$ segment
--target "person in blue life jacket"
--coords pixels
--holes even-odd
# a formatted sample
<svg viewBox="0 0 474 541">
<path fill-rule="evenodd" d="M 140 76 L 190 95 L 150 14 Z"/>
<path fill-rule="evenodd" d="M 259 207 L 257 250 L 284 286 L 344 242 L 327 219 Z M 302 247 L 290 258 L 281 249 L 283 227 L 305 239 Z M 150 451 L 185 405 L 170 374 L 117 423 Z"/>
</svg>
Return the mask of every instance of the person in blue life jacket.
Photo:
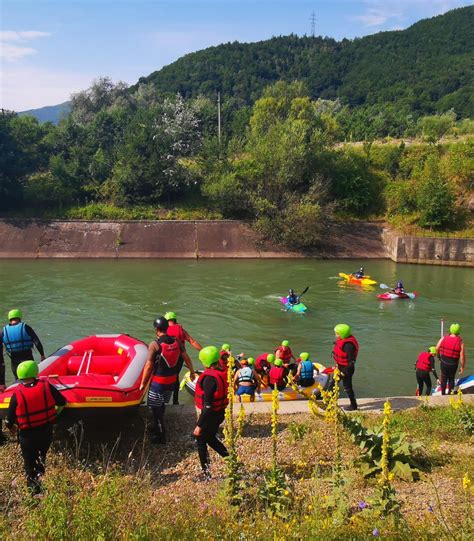
<svg viewBox="0 0 474 541">
<path fill-rule="evenodd" d="M 299 304 L 300 300 L 300 298 L 295 292 L 293 289 L 289 289 L 288 295 L 287 297 L 287 301 L 289 305 L 295 305 Z"/>
<path fill-rule="evenodd" d="M 363 278 L 365 274 L 364 273 L 364 267 L 360 267 L 360 269 L 354 273 L 353 274 L 354 277 L 358 279 L 362 279 Z"/>
<path fill-rule="evenodd" d="M 302 387 L 309 387 L 315 384 L 314 374 L 314 368 L 313 363 L 310 359 L 309 352 L 302 352 L 299 357 L 300 361 L 298 364 L 296 375 L 296 380 L 298 384 Z"/>
<path fill-rule="evenodd" d="M 45 359 L 44 349 L 42 344 L 34 330 L 28 325 L 22 321 L 23 315 L 21 310 L 17 309 L 11 309 L 8 314 L 9 324 L 3 327 L 0 333 L 0 393 L 4 391 L 6 387 L 5 374 L 4 347 L 11 361 L 11 368 L 15 381 L 17 378 L 17 369 L 20 363 L 27 360 L 33 360 L 33 345 L 39 352 L 41 361 Z M 2 422 L 0 418 L 0 445 L 6 441 L 6 439 L 2 431 Z"/>
<path fill-rule="evenodd" d="M 242 402 L 242 395 L 246 394 L 250 396 L 250 401 L 255 402 L 255 393 L 258 383 L 258 378 L 257 374 L 247 359 L 240 359 L 240 368 L 236 372 L 234 376 L 234 385 L 236 389 L 236 394 L 239 398 L 239 401 Z"/>
</svg>

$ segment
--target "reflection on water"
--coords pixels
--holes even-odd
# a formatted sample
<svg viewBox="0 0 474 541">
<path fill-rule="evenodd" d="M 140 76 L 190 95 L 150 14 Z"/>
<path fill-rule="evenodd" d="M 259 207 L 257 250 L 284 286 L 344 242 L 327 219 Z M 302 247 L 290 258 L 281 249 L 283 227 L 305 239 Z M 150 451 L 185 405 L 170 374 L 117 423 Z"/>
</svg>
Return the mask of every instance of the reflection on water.
<svg viewBox="0 0 474 541">
<path fill-rule="evenodd" d="M 418 352 L 436 343 L 440 332 L 440 319 L 460 321 L 467 348 L 467 373 L 473 372 L 474 364 L 470 357 L 474 340 L 474 318 L 472 309 L 474 276 L 472 269 L 396 264 L 386 260 L 364 261 L 279 260 L 275 261 L 245 260 L 184 260 L 72 261 L 45 260 L 41 261 L 1 261 L 0 266 L 0 312 L 4 314 L 11 308 L 20 307 L 50 353 L 71 340 L 95 333 L 126 332 L 147 342 L 153 338 L 152 320 L 158 315 L 172 309 L 177 312 L 181 323 L 202 344 L 230 342 L 235 352 L 243 351 L 254 356 L 273 348 L 287 338 L 295 352 L 310 351 L 314 359 L 324 364 L 331 364 L 332 328 L 339 322 L 350 323 L 362 347 L 354 381 L 358 396 L 381 396 L 413 393 L 415 388 L 414 365 Z M 415 300 L 380 301 L 375 296 L 382 290 L 372 286 L 353 286 L 336 280 L 338 273 L 355 271 L 362 263 L 373 279 L 391 285 L 402 279 L 408 291 L 417 291 L 421 296 Z M 301 292 L 308 284 L 311 289 L 302 297 L 309 310 L 306 314 L 287 313 L 278 300 L 291 287 Z M 193 359 L 197 362 L 196 351 L 188 347 Z"/>
</svg>

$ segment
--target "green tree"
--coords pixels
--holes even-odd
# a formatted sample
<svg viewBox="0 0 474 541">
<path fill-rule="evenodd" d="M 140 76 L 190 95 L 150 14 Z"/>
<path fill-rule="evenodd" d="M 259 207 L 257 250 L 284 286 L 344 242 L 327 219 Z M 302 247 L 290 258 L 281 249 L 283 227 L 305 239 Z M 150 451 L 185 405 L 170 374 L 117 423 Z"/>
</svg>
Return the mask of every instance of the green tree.
<svg viewBox="0 0 474 541">
<path fill-rule="evenodd" d="M 421 133 L 426 141 L 432 144 L 435 144 L 454 127 L 456 116 L 455 111 L 451 111 L 446 114 L 427 116 L 421 118 L 418 123 Z"/>
</svg>

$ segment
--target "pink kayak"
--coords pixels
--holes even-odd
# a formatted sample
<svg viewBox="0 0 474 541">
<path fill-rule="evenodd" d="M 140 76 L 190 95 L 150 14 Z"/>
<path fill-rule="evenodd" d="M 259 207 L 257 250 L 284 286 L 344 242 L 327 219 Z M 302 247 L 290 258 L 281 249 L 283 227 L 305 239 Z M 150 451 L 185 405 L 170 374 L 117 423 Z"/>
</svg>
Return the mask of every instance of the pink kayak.
<svg viewBox="0 0 474 541">
<path fill-rule="evenodd" d="M 388 300 L 407 299 L 413 299 L 417 297 L 419 295 L 415 292 L 409 293 L 396 294 L 391 292 L 387 292 L 382 294 L 377 295 L 377 298 L 381 300 Z"/>
</svg>

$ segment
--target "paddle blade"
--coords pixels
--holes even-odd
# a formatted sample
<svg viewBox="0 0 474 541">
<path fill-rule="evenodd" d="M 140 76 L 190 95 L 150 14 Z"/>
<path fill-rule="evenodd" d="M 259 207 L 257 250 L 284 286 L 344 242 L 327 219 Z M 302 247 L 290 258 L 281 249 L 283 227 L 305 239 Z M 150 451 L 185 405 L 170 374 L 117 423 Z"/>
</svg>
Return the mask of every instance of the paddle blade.
<svg viewBox="0 0 474 541">
<path fill-rule="evenodd" d="M 308 286 L 301 292 L 303 293 L 300 293 L 299 297 L 300 297 L 304 294 L 309 290 L 310 286 Z"/>
<path fill-rule="evenodd" d="M 391 289 L 391 287 L 386 284 L 382 283 L 380 283 L 379 286 L 381 289 Z"/>
</svg>

